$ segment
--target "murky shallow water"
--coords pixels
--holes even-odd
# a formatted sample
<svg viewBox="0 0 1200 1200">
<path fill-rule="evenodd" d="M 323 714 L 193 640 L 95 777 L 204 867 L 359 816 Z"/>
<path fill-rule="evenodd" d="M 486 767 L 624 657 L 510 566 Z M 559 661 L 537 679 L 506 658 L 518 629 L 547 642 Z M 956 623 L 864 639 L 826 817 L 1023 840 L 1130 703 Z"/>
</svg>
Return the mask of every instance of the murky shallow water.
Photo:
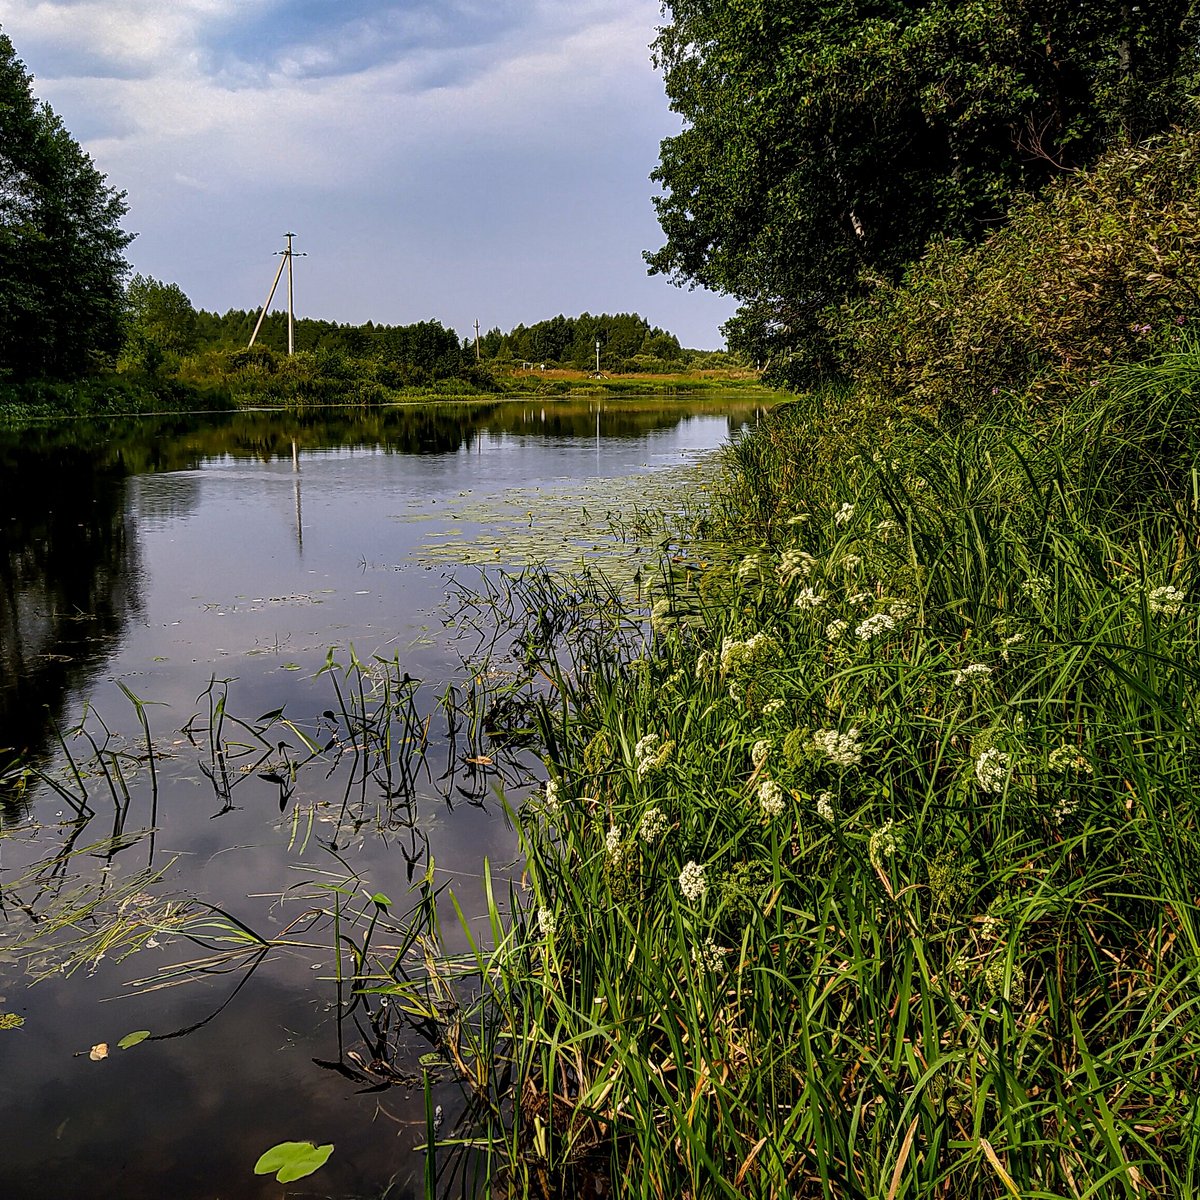
<svg viewBox="0 0 1200 1200">
<path fill-rule="evenodd" d="M 258 1154 L 279 1140 L 334 1142 L 335 1154 L 318 1175 L 287 1187 L 288 1196 L 400 1196 L 422 1193 L 425 1101 L 417 1058 L 431 1047 L 412 1031 L 380 1038 L 379 1005 L 340 1020 L 331 928 L 305 912 L 344 904 L 370 915 L 372 893 L 387 894 L 396 918 L 415 900 L 414 884 L 451 885 L 472 919 L 484 911 L 479 876 L 486 857 L 501 876 L 515 854 L 496 791 L 520 800 L 520 766 L 479 761 L 490 749 L 463 728 L 452 742 L 437 697 L 465 678 L 447 599 L 456 564 L 603 559 L 625 566 L 652 550 L 628 539 L 613 558 L 609 519 L 686 491 L 695 463 L 756 415 L 758 400 L 414 406 L 358 418 L 344 412 L 77 424 L 0 437 L 0 769 L 19 758 L 43 773 L 0 798 L 0 1022 L 0 1059 L 5 1085 L 0 1127 L 0 1193 L 7 1197 L 279 1197 L 281 1185 L 250 1173 Z M 405 690 L 404 673 L 425 681 L 408 724 L 389 726 L 398 738 L 419 731 L 424 757 L 394 742 L 390 759 L 412 765 L 413 779 L 387 779 L 378 759 L 362 767 L 326 662 L 331 649 L 337 661 L 391 659 L 391 683 Z M 264 956 L 237 953 L 227 921 L 290 943 Z M 197 898 L 222 910 L 190 909 L 213 923 L 198 941 L 171 924 Z M 450 1124 L 462 1105 L 458 1086 L 446 1077 L 433 1088 Z M 403 921 L 382 923 L 374 947 L 403 943 Z M 131 693 L 145 703 L 154 773 Z M 134 932 L 111 947 L 96 939 L 115 925 Z M 117 1040 L 142 1029 L 152 1037 L 123 1051 Z M 360 1070 L 358 1082 L 313 1060 Z M 303 766 L 306 737 L 324 753 Z"/>
</svg>

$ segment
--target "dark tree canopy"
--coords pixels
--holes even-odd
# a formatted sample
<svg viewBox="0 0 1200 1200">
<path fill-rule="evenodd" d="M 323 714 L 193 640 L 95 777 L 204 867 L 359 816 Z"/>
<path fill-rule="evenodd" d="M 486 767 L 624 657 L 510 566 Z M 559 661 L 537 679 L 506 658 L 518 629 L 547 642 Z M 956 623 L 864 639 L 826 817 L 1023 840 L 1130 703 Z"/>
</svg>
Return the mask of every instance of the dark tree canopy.
<svg viewBox="0 0 1200 1200">
<path fill-rule="evenodd" d="M 0 32 L 0 380 L 79 376 L 116 352 L 121 345 L 126 265 L 122 252 L 132 239 L 119 225 L 126 209 L 123 194 L 112 190 L 48 105 L 34 99 L 31 79 L 7 36 Z"/>
<path fill-rule="evenodd" d="M 975 240 L 1003 215 L 1011 201 L 1065 170 L 1089 163 L 1118 140 L 1142 138 L 1172 122 L 1195 79 L 1198 29 L 1194 0 L 867 0 L 664 0 L 671 23 L 661 29 L 654 48 L 672 106 L 686 121 L 681 133 L 662 142 L 660 164 L 652 176 L 666 192 L 655 201 L 667 244 L 646 256 L 652 272 L 733 295 L 746 305 L 727 331 L 732 347 L 760 355 L 812 332 L 816 310 L 901 273 L 936 233 Z"/>
</svg>

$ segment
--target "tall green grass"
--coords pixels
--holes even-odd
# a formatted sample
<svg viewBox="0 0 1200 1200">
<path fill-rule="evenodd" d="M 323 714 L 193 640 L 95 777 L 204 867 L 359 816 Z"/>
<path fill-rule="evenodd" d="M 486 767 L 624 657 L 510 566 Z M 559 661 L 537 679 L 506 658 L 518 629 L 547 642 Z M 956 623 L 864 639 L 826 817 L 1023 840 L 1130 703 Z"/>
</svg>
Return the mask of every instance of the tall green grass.
<svg viewBox="0 0 1200 1200">
<path fill-rule="evenodd" d="M 601 1172 L 619 1196 L 1024 1197 L 1190 1196 L 1200 1190 L 1200 970 L 1196 612 L 1200 523 L 1194 474 L 1197 356 L 1185 352 L 1120 373 L 1051 418 L 1029 410 L 947 431 L 907 418 L 870 419 L 849 392 L 799 400 L 727 450 L 727 478 L 706 519 L 716 543 L 707 569 L 667 578 L 648 625 L 612 620 L 551 647 L 526 645 L 544 681 L 539 724 L 551 781 L 517 813 L 528 889 L 494 911 L 497 949 L 482 963 L 491 1056 L 492 1141 L 525 1191 L 579 1188 L 580 1172 Z M 544 614 L 573 610 L 566 584 L 557 599 L 543 583 L 535 603 Z"/>
</svg>

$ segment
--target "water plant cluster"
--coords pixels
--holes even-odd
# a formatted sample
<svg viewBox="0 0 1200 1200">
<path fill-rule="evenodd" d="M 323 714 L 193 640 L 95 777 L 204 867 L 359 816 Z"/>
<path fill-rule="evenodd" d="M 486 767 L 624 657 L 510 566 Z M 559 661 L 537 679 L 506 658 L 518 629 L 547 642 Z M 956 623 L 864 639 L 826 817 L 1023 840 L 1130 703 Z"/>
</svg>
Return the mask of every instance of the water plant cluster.
<svg viewBox="0 0 1200 1200">
<path fill-rule="evenodd" d="M 1192 463 L 1200 354 L 1186 340 L 1147 364 L 1116 369 L 1051 414 L 1037 404 L 962 424 L 866 420 L 852 391 L 800 397 L 727 449 L 725 478 L 704 521 L 711 552 L 672 565 L 646 623 L 598 607 L 587 638 L 555 614 L 582 611 L 569 584 L 528 598 L 543 627 L 570 635 L 520 643 L 541 686 L 540 731 L 549 780 L 517 813 L 526 885 L 492 910 L 497 948 L 478 956 L 494 1071 L 473 1076 L 493 1116 L 488 1135 L 518 1193 L 577 1188 L 596 1171 L 623 1196 L 1001 1197 L 1184 1196 L 1200 1187 L 1200 952 L 1195 700 L 1200 490 Z"/>
</svg>

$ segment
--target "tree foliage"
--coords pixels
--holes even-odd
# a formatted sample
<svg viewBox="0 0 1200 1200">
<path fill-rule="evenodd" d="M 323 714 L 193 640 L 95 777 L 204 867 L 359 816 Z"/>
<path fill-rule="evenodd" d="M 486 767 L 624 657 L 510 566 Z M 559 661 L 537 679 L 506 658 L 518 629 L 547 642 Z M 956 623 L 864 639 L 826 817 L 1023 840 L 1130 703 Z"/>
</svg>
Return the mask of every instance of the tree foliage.
<svg viewBox="0 0 1200 1200">
<path fill-rule="evenodd" d="M 646 257 L 652 271 L 736 296 L 748 305 L 728 331 L 731 346 L 752 357 L 809 339 L 810 372 L 827 368 L 815 315 L 826 305 L 897 277 L 935 234 L 978 240 L 1018 195 L 1039 188 L 1058 173 L 1089 163 L 1114 142 L 1142 138 L 1168 125 L 1195 78 L 1198 24 L 1193 0 L 1156 0 L 1138 5 L 1124 0 L 822 0 L 665 0 L 671 23 L 661 29 L 654 48 L 673 108 L 684 117 L 685 129 L 662 143 L 660 164 L 652 176 L 665 190 L 655 202 L 667 243 Z"/>
<path fill-rule="evenodd" d="M 8 37 L 0 32 L 0 377 L 18 381 L 34 378 L 79 376 L 119 348 L 122 338 L 124 250 L 132 238 L 119 225 L 126 211 L 123 194 L 113 191 L 49 106 L 34 99 L 31 79 Z"/>
</svg>

